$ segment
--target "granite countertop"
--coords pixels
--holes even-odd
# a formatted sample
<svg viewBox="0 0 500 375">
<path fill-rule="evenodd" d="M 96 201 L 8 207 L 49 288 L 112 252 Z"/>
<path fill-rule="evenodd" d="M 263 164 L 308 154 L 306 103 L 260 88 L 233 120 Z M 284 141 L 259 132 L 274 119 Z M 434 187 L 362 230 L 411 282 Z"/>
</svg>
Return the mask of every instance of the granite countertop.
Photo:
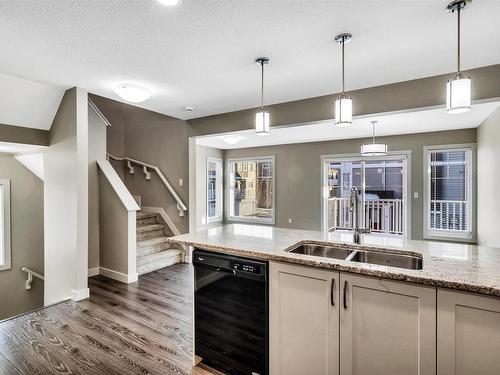
<svg viewBox="0 0 500 375">
<path fill-rule="evenodd" d="M 192 233 L 171 237 L 171 242 L 227 254 L 283 262 L 293 263 L 384 278 L 478 293 L 500 297 L 500 249 L 464 244 L 409 240 L 371 235 L 364 235 L 360 246 L 352 244 L 352 234 L 347 232 L 336 232 L 328 233 L 316 231 L 289 229 L 243 224 L 227 224 Z M 311 241 L 338 245 L 353 248 L 387 251 L 406 254 L 418 253 L 423 257 L 423 270 L 413 270 L 348 261 L 291 253 L 286 251 L 304 241 Z"/>
</svg>

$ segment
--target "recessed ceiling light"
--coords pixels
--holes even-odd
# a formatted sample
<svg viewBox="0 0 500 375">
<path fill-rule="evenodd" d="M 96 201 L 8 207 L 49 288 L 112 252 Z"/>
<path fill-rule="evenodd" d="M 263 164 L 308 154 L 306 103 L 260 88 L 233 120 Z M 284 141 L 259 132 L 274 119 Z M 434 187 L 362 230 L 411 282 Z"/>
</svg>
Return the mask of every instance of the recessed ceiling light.
<svg viewBox="0 0 500 375">
<path fill-rule="evenodd" d="M 174 6 L 178 4 L 179 2 L 179 0 L 158 0 L 160 3 L 166 6 Z"/>
<path fill-rule="evenodd" d="M 143 102 L 151 97 L 151 92 L 146 88 L 138 85 L 132 84 L 127 84 L 123 83 L 118 86 L 115 90 L 116 94 L 126 101 L 130 102 L 137 103 Z"/>
<path fill-rule="evenodd" d="M 223 139 L 226 143 L 231 144 L 231 145 L 236 144 L 242 140 L 244 138 L 234 135 L 236 136 L 227 136 L 223 137 Z"/>
</svg>

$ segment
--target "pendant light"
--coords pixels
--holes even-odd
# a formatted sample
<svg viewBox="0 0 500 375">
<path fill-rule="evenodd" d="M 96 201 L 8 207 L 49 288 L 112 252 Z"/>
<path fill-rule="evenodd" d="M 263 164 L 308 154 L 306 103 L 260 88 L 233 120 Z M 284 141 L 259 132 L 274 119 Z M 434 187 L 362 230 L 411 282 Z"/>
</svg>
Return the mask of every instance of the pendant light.
<svg viewBox="0 0 500 375">
<path fill-rule="evenodd" d="M 365 144 L 361 146 L 361 155 L 364 156 L 382 156 L 387 155 L 388 151 L 388 147 L 386 144 L 376 143 L 375 142 L 375 126 L 377 123 L 377 121 L 371 121 L 372 127 L 372 143 L 370 144 Z"/>
<path fill-rule="evenodd" d="M 255 60 L 255 62 L 261 65 L 261 106 L 260 110 L 256 114 L 256 124 L 255 126 L 257 135 L 268 135 L 270 127 L 270 121 L 269 112 L 264 110 L 264 65 L 269 64 L 269 58 L 265 57 L 260 57 Z"/>
<path fill-rule="evenodd" d="M 335 99 L 335 118 L 334 122 L 336 127 L 346 127 L 352 125 L 352 99 L 345 94 L 345 76 L 344 72 L 345 68 L 344 47 L 346 43 L 347 43 L 352 39 L 352 35 L 348 33 L 344 33 L 336 36 L 335 41 L 341 45 L 342 77 L 342 92 L 340 96 Z"/>
<path fill-rule="evenodd" d="M 460 20 L 461 12 L 469 4 L 471 0 L 455 0 L 447 6 L 447 11 L 451 13 L 457 13 L 457 72 L 454 78 L 450 79 L 446 85 L 447 103 L 447 113 L 453 114 L 467 112 L 471 110 L 471 77 L 463 77 L 461 70 L 461 61 L 460 39 L 461 27 Z"/>
</svg>

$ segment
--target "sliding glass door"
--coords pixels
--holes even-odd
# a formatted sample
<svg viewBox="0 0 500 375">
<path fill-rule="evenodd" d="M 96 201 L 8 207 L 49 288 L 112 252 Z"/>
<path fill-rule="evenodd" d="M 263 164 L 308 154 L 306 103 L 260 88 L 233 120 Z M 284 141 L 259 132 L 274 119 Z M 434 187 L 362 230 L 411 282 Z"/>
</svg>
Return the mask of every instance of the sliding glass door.
<svg viewBox="0 0 500 375">
<path fill-rule="evenodd" d="M 360 191 L 360 222 L 363 227 L 370 228 L 371 232 L 389 236 L 406 236 L 408 211 L 407 206 L 407 155 L 392 155 L 391 156 L 372 158 L 330 158 L 324 159 L 323 172 L 323 216 L 324 230 L 330 231 L 339 230 L 352 230 L 352 215 L 349 202 L 350 193 L 352 186 Z"/>
</svg>

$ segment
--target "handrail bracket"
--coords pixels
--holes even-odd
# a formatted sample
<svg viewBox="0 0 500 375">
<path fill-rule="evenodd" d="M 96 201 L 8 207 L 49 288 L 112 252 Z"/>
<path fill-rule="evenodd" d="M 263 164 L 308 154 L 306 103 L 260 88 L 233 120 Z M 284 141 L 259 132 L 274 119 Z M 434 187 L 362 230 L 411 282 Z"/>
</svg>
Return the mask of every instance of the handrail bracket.
<svg viewBox="0 0 500 375">
<path fill-rule="evenodd" d="M 27 273 L 27 279 L 25 284 L 25 288 L 26 290 L 30 290 L 32 286 L 33 278 L 33 276 L 43 281 L 45 277 L 32 270 L 25 267 L 22 267 L 21 269 L 22 271 Z"/>
</svg>

